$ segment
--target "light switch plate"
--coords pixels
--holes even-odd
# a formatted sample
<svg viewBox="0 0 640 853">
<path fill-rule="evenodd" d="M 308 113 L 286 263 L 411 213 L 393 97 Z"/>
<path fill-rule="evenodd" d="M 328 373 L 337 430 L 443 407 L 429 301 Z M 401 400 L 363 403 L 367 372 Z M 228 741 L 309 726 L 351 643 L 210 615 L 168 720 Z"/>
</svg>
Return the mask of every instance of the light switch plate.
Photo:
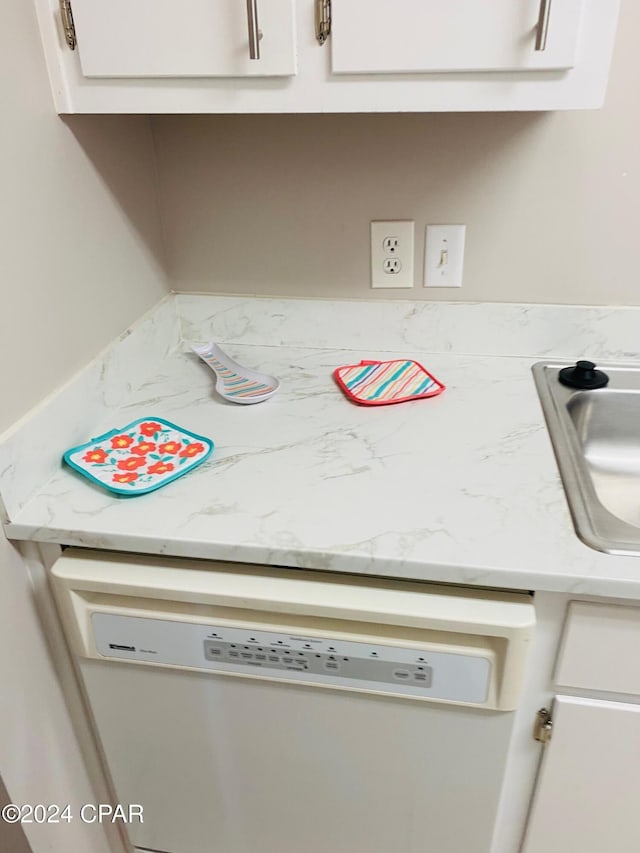
<svg viewBox="0 0 640 853">
<path fill-rule="evenodd" d="M 412 288 L 414 284 L 414 239 L 415 221 L 402 220 L 398 221 L 371 221 L 371 288 Z"/>
<path fill-rule="evenodd" d="M 425 251 L 424 280 L 424 287 L 462 287 L 465 240 L 465 233 L 466 229 L 464 225 L 430 225 L 426 228 Z"/>
</svg>

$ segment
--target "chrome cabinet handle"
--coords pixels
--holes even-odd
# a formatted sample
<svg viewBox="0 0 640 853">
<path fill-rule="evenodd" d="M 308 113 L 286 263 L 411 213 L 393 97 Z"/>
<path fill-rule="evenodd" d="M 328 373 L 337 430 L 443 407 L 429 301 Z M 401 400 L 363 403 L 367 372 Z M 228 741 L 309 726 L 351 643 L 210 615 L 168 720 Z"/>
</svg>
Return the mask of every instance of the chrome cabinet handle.
<svg viewBox="0 0 640 853">
<path fill-rule="evenodd" d="M 544 51 L 546 48 L 547 38 L 549 23 L 551 4 L 552 0 L 541 0 L 540 4 L 535 46 L 535 51 Z"/>
<path fill-rule="evenodd" d="M 260 45 L 259 43 L 261 34 L 259 30 L 258 21 L 257 0 L 247 0 L 247 13 L 248 23 L 249 45 L 249 55 L 251 60 L 260 60 Z"/>
<path fill-rule="evenodd" d="M 321 45 L 325 44 L 331 32 L 331 0 L 316 0 L 315 11 L 316 37 L 317 41 Z"/>
<path fill-rule="evenodd" d="M 60 13 L 66 42 L 68 46 L 71 50 L 75 50 L 77 42 L 75 28 L 70 0 L 59 0 Z"/>
</svg>

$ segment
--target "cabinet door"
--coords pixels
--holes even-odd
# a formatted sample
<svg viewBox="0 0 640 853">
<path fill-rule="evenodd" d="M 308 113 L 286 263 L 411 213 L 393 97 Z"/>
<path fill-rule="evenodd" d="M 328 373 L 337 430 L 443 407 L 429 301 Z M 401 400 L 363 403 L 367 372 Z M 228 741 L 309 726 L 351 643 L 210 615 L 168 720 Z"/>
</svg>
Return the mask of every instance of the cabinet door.
<svg viewBox="0 0 640 853">
<path fill-rule="evenodd" d="M 292 75 L 296 73 L 295 29 L 295 0 L 256 0 L 258 27 L 262 34 L 260 41 L 260 58 L 252 60 L 249 55 L 248 11 L 245 0 L 98 0 L 73 0 L 72 8 L 83 75 L 87 77 L 163 77 L 258 76 Z"/>
<path fill-rule="evenodd" d="M 566 853 L 571 850 L 583 853 L 627 853 L 637 849 L 640 836 L 640 810 L 638 806 L 640 743 L 640 706 L 621 703 L 559 696 L 554 704 L 552 736 L 544 757 L 522 853 Z"/>
<path fill-rule="evenodd" d="M 332 69 L 334 73 L 389 73 L 568 69 L 574 66 L 583 0 L 332 0 Z M 544 51 L 535 49 L 541 3 L 548 9 L 547 39 Z"/>
</svg>

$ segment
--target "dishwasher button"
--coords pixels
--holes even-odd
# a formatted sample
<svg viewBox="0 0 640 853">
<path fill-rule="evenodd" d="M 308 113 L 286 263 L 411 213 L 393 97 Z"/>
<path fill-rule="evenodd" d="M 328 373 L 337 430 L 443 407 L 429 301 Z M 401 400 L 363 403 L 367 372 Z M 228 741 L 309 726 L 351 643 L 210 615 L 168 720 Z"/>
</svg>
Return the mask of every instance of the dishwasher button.
<svg viewBox="0 0 640 853">
<path fill-rule="evenodd" d="M 413 679 L 418 682 L 423 686 L 428 687 L 432 686 L 432 668 L 428 668 L 424 670 L 413 672 Z"/>
<path fill-rule="evenodd" d="M 405 680 L 409 679 L 411 674 L 408 670 L 397 669 L 392 672 L 395 679 L 401 680 Z"/>
<path fill-rule="evenodd" d="M 332 671 L 336 671 L 340 669 L 340 664 L 336 661 L 326 661 L 324 664 L 324 669 Z"/>
</svg>

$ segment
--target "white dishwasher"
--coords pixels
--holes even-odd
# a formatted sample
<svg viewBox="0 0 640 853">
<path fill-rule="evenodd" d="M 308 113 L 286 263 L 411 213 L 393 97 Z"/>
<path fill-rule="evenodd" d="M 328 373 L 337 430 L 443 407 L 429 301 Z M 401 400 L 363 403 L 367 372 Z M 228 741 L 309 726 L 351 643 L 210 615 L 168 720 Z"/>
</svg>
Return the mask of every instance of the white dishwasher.
<svg viewBox="0 0 640 853">
<path fill-rule="evenodd" d="M 130 840 L 138 850 L 178 853 L 489 853 L 513 722 L 535 619 L 529 595 L 316 572 L 68 549 L 53 568 L 53 581 L 67 636 L 76 658 L 118 803 L 143 805 L 145 822 L 128 826 Z"/>
</svg>

